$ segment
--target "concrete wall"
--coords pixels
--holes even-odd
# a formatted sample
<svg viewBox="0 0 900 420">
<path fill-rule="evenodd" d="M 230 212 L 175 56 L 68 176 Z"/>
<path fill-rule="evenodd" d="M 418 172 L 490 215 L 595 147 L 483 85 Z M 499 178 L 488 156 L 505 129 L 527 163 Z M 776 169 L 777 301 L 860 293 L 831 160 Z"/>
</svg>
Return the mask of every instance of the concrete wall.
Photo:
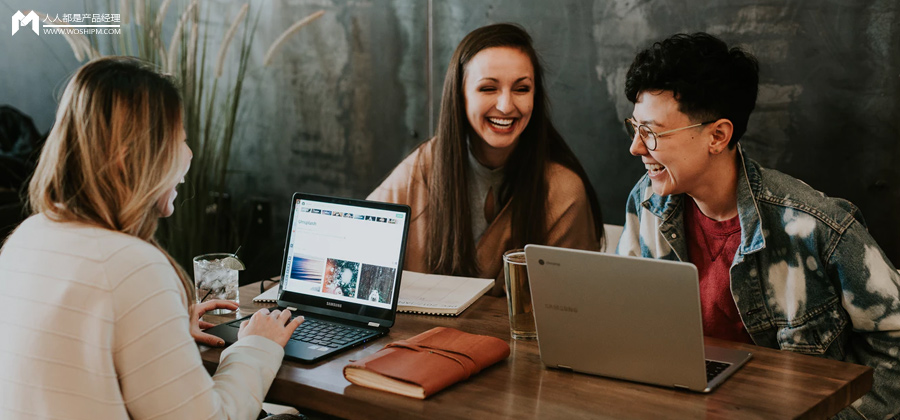
<svg viewBox="0 0 900 420">
<path fill-rule="evenodd" d="M 895 215 L 900 203 L 900 5 L 895 0 L 851 1 L 757 1 L 567 0 L 443 0 L 430 3 L 424 0 L 296 0 L 252 3 L 261 16 L 247 86 L 238 143 L 228 184 L 238 206 L 267 200 L 273 206 L 271 229 L 253 234 L 269 238 L 258 264 L 278 271 L 288 198 L 293 190 L 363 198 L 418 142 L 427 139 L 437 116 L 444 73 L 456 44 L 472 29 L 493 22 L 518 22 L 532 34 L 545 62 L 554 121 L 581 159 L 598 193 L 607 223 L 622 223 L 625 196 L 644 170 L 638 159 L 629 155 L 621 121 L 632 111 L 622 92 L 625 72 L 637 50 L 676 32 L 709 31 L 756 54 L 762 64 L 760 100 L 743 143 L 751 158 L 799 178 L 830 195 L 847 198 L 863 209 L 872 233 L 895 263 L 900 263 L 900 220 Z M 34 117 L 43 132 L 51 126 L 55 104 L 53 92 L 78 65 L 60 38 L 10 35 L 1 32 L 0 102 L 14 105 Z M 261 67 L 263 51 L 289 24 L 321 8 L 327 14 L 291 39 L 271 67 Z M 0 0 L 0 18 L 30 7 L 61 13 L 83 8 L 83 2 Z M 225 27 L 238 6 L 223 0 L 203 2 L 223 15 L 210 18 L 213 25 Z M 428 43 L 429 17 L 433 42 Z"/>
</svg>

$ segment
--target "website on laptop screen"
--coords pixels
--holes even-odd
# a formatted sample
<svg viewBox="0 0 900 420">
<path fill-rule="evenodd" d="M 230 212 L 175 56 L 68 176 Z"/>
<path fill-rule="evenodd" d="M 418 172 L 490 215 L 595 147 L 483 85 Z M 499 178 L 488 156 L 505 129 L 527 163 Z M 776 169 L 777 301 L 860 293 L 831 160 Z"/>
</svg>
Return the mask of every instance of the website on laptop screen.
<svg viewBox="0 0 900 420">
<path fill-rule="evenodd" d="M 288 245 L 288 256 L 284 273 L 283 289 L 290 292 L 388 309 L 390 309 L 398 275 L 397 270 L 402 247 L 405 214 L 399 212 L 315 201 L 298 198 Z"/>
</svg>

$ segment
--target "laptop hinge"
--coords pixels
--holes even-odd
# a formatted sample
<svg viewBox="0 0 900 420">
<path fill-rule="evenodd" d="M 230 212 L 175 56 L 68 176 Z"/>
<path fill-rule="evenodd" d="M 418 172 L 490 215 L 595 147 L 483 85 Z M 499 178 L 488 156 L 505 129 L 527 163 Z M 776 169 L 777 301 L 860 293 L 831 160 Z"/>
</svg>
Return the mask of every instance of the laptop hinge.
<svg viewBox="0 0 900 420">
<path fill-rule="evenodd" d="M 287 306 L 286 309 L 296 312 L 297 310 L 297 308 L 289 306 Z"/>
<path fill-rule="evenodd" d="M 569 366 L 563 365 L 559 365 L 558 363 L 557 368 L 565 370 L 572 371 L 573 369 Z"/>
<path fill-rule="evenodd" d="M 380 323 L 372 322 L 368 322 L 368 326 L 373 327 L 380 327 Z"/>
<path fill-rule="evenodd" d="M 685 390 L 690 391 L 690 389 L 689 387 L 677 384 L 673 384 L 673 387 L 678 389 L 682 389 Z"/>
</svg>

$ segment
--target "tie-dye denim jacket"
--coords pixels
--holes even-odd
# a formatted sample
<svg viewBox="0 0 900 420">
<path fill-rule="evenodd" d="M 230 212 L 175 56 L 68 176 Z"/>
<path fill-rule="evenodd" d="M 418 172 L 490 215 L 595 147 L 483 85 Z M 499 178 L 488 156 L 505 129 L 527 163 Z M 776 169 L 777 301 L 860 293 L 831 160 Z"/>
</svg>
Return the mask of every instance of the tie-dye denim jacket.
<svg viewBox="0 0 900 420">
<path fill-rule="evenodd" d="M 744 324 L 757 345 L 793 351 L 870 366 L 874 369 L 874 384 L 871 391 L 838 414 L 839 419 L 900 419 L 900 276 L 868 232 L 858 209 L 846 200 L 827 197 L 801 181 L 774 170 L 765 169 L 739 152 L 738 207 L 742 241 L 730 269 L 732 294 Z M 617 254 L 672 260 L 688 260 L 682 211 L 684 195 L 658 196 L 652 193 L 649 177 L 645 175 L 629 194 L 624 231 L 617 247 Z"/>
</svg>

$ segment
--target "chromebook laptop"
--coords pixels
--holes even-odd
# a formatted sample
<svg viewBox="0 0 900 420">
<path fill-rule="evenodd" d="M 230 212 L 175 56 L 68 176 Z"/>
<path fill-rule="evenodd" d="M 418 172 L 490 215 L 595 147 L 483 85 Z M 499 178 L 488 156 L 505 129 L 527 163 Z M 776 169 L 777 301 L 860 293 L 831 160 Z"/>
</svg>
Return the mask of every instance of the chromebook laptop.
<svg viewBox="0 0 900 420">
<path fill-rule="evenodd" d="M 688 263 L 620 256 L 602 253 L 534 245 L 526 245 L 525 250 L 541 359 L 546 366 L 639 382 L 709 393 L 751 358 L 751 354 L 747 352 L 704 345 L 697 270 L 694 265 Z"/>
<path fill-rule="evenodd" d="M 285 358 L 305 362 L 314 362 L 333 354 L 361 344 L 386 334 L 395 321 L 406 242 L 409 226 L 410 207 L 404 205 L 295 193 L 292 198 L 290 216 L 281 268 L 282 280 L 279 286 L 278 305 L 306 318 L 285 347 Z M 236 341 L 240 324 L 246 317 L 211 328 L 208 333 L 221 337 L 229 344 Z"/>
</svg>

